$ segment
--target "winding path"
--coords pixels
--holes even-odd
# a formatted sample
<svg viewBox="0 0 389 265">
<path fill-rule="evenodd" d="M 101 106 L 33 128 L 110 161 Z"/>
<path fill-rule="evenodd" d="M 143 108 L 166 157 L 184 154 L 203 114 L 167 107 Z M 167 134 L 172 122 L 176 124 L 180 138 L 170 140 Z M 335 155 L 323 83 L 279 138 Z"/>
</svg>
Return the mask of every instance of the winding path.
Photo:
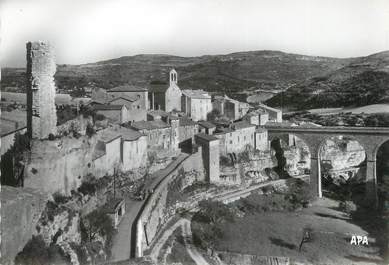
<svg viewBox="0 0 389 265">
<path fill-rule="evenodd" d="M 164 232 L 155 245 L 150 255 L 152 259 L 156 262 L 158 262 L 158 257 L 162 248 L 166 243 L 168 239 L 173 233 L 177 228 L 181 227 L 185 245 L 188 253 L 193 260 L 194 260 L 197 265 L 209 265 L 202 255 L 196 248 L 193 244 L 192 239 L 191 223 L 189 219 L 181 218 Z"/>
</svg>

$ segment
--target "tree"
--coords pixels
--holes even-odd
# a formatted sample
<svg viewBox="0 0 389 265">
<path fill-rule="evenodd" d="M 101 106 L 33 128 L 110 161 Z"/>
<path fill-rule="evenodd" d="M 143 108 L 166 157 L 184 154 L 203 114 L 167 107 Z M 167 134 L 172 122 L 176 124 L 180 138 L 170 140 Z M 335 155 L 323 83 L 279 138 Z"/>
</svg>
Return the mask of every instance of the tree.
<svg viewBox="0 0 389 265">
<path fill-rule="evenodd" d="M 22 265 L 30 265 L 59 264 L 70 264 L 69 258 L 65 258 L 63 253 L 59 246 L 55 245 L 46 246 L 42 236 L 41 235 L 37 236 L 33 236 L 31 240 L 27 242 L 23 249 L 15 258 L 15 264 Z"/>
<path fill-rule="evenodd" d="M 204 218 L 208 219 L 211 224 L 218 224 L 225 221 L 234 221 L 234 215 L 227 205 L 223 203 L 218 201 L 207 200 L 203 200 L 199 202 L 200 213 L 202 214 Z"/>
<path fill-rule="evenodd" d="M 96 239 L 96 236 L 99 235 L 105 237 L 110 237 L 113 235 L 114 229 L 111 218 L 109 217 L 103 209 L 97 209 L 88 214 L 82 222 L 82 226 L 84 234 L 85 239 L 89 242 L 91 242 Z"/>
</svg>

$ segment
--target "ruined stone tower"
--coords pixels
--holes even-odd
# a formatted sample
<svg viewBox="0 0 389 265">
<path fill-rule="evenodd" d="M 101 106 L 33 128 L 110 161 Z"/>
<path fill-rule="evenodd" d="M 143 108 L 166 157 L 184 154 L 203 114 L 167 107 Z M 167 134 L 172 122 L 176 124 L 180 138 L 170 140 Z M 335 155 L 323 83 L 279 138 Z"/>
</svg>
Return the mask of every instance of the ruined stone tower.
<svg viewBox="0 0 389 265">
<path fill-rule="evenodd" d="M 56 126 L 57 120 L 55 104 L 55 90 L 54 75 L 56 71 L 56 66 L 52 47 L 48 43 L 40 42 L 28 42 L 26 46 L 27 50 L 27 129 L 29 137 L 36 139 L 45 139 L 51 134 L 56 134 Z"/>
</svg>

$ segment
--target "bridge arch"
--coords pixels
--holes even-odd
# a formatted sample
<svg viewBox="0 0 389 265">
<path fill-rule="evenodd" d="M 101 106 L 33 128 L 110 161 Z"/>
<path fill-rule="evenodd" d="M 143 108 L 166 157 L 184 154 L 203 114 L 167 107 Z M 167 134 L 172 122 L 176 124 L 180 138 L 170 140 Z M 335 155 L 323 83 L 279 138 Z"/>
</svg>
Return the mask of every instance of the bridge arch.
<svg viewBox="0 0 389 265">
<path fill-rule="evenodd" d="M 293 134 L 280 134 L 278 135 L 273 135 L 269 139 L 270 145 L 275 154 L 277 162 L 277 166 L 276 171 L 280 177 L 286 177 L 299 176 L 309 174 L 307 171 L 310 171 L 310 159 L 311 155 L 310 150 L 308 144 L 304 140 L 297 136 Z"/>
<path fill-rule="evenodd" d="M 358 137 L 347 135 L 348 136 L 338 135 L 329 135 L 322 138 L 317 150 L 317 175 L 318 193 L 319 197 L 323 197 L 323 188 L 327 181 L 327 188 L 329 184 L 334 184 L 338 181 L 343 178 L 343 185 L 349 178 L 354 178 L 359 176 L 360 184 L 362 183 L 361 178 L 366 178 L 367 174 L 367 169 L 366 165 L 368 156 L 364 142 L 359 142 Z M 342 158 L 346 160 L 342 161 L 351 166 L 345 167 L 339 164 Z M 342 187 L 341 182 L 334 185 L 339 188 Z M 336 160 L 331 156 L 340 157 Z M 331 192 L 330 188 L 327 192 Z M 354 191 L 351 195 L 355 195 Z M 351 152 L 351 155 L 346 154 Z M 328 174 L 326 177 L 324 173 Z M 350 188 L 352 186 L 346 186 Z M 347 191 L 351 192 L 351 189 Z M 328 180 L 332 179 L 332 181 Z"/>
</svg>

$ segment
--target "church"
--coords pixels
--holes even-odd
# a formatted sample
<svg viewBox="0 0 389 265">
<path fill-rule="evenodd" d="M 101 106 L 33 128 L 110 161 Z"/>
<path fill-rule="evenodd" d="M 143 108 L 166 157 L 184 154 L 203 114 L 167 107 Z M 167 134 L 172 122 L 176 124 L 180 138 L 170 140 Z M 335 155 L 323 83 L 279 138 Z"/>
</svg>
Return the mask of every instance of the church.
<svg viewBox="0 0 389 265">
<path fill-rule="evenodd" d="M 177 72 L 173 68 L 169 74 L 169 85 L 164 82 L 156 81 L 151 82 L 148 90 L 149 94 L 150 110 L 162 110 L 166 112 L 170 112 L 174 110 L 181 111 L 181 99 L 182 93 L 180 89 L 177 84 L 178 82 L 177 76 Z"/>
</svg>

